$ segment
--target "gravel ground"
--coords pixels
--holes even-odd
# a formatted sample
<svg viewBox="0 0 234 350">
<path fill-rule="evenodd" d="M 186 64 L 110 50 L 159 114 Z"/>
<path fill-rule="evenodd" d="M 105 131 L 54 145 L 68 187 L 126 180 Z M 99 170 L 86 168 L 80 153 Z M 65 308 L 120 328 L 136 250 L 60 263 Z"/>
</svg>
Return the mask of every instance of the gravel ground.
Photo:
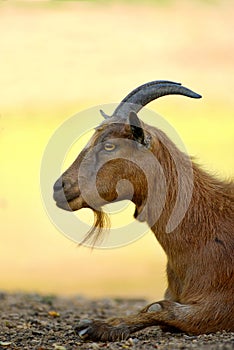
<svg viewBox="0 0 234 350">
<path fill-rule="evenodd" d="M 146 300 L 122 299 L 112 299 L 90 300 L 79 296 L 71 298 L 63 298 L 55 296 L 44 296 L 36 294 L 26 294 L 20 293 L 14 294 L 0 293 L 0 350 L 9 349 L 20 350 L 24 349 L 43 350 L 67 350 L 88 349 L 92 350 L 103 349 L 111 349 L 115 350 L 120 349 L 184 349 L 209 349 L 214 350 L 223 349 L 227 350 L 234 349 L 234 333 L 219 332 L 211 335 L 191 336 L 180 334 L 163 333 L 158 327 L 149 328 L 137 333 L 131 338 L 126 341 L 110 343 L 98 343 L 81 341 L 74 331 L 74 328 L 81 318 L 98 318 L 102 319 L 124 314 L 137 311 L 147 304 Z"/>
</svg>

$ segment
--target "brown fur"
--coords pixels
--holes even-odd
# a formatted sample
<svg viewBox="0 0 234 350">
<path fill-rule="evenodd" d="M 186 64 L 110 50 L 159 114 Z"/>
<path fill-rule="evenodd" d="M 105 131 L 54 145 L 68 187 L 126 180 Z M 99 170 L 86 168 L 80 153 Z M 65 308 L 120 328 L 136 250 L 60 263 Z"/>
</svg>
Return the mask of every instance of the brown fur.
<svg viewBox="0 0 234 350">
<path fill-rule="evenodd" d="M 83 186 L 89 188 L 88 176 L 102 159 L 106 162 L 97 173 L 96 185 L 102 199 L 108 202 L 131 198 L 136 207 L 135 218 L 141 221 L 146 221 L 167 255 L 168 260 L 167 269 L 168 287 L 165 294 L 165 300 L 149 305 L 138 314 L 105 321 L 87 321 L 79 323 L 77 330 L 81 337 L 96 340 L 115 340 L 128 338 L 133 332 L 149 326 L 158 325 L 194 334 L 214 332 L 223 330 L 234 331 L 234 237 L 233 229 L 234 223 L 234 186 L 232 182 L 226 182 L 218 180 L 204 171 L 186 155 L 180 151 L 164 133 L 156 128 L 141 123 L 145 136 L 151 137 L 150 148 L 142 147 L 138 142 L 125 144 L 124 140 L 134 140 L 134 135 L 127 121 L 120 124 L 113 119 L 104 122 L 96 131 L 88 146 L 78 157 L 68 170 L 62 176 L 63 188 L 68 204 L 61 200 L 61 189 L 56 191 L 54 196 L 58 206 L 67 210 L 77 210 L 83 207 L 93 207 L 82 198 L 82 192 L 77 181 L 77 175 L 81 162 L 84 161 Z M 192 197 L 185 214 L 178 226 L 171 232 L 167 234 L 167 225 L 178 197 L 178 166 L 183 172 L 181 206 L 192 185 Z M 86 241 L 93 237 L 95 242 L 102 234 L 102 230 L 105 226 L 105 214 L 101 211 L 102 201 L 98 198 L 92 198 L 95 208 L 96 220 L 93 228 L 83 241 Z M 102 146 L 108 139 L 117 143 L 116 158 L 108 160 L 109 155 L 104 152 Z M 128 179 L 134 188 L 134 196 L 130 198 L 131 192 L 127 183 L 117 195 L 116 187 L 120 179 Z M 163 201 L 162 193 L 165 193 L 165 185 L 162 178 L 166 179 L 166 191 L 165 204 L 156 223 L 154 219 L 156 211 L 160 212 L 160 205 Z M 154 164 L 150 162 L 149 153 L 153 154 L 159 162 Z M 126 155 L 131 155 L 132 161 L 124 159 Z M 193 178 L 189 175 L 192 166 Z M 147 201 L 148 195 L 153 200 Z M 97 148 L 93 154 L 93 147 Z"/>
</svg>

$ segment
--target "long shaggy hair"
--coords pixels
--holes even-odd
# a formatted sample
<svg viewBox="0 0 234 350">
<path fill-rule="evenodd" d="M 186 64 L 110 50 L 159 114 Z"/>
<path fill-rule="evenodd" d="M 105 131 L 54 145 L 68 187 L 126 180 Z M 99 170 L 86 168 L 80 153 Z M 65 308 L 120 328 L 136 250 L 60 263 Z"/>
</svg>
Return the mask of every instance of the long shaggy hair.
<svg viewBox="0 0 234 350">
<path fill-rule="evenodd" d="M 89 231 L 87 233 L 84 238 L 79 245 L 87 245 L 85 244 L 91 245 L 92 248 L 98 244 L 100 244 L 103 240 L 105 236 L 103 233 L 103 230 L 105 233 L 109 231 L 111 225 L 110 224 L 110 219 L 107 213 L 105 212 L 101 209 L 100 210 L 92 209 L 92 210 L 94 214 L 94 221 L 93 225 Z"/>
</svg>

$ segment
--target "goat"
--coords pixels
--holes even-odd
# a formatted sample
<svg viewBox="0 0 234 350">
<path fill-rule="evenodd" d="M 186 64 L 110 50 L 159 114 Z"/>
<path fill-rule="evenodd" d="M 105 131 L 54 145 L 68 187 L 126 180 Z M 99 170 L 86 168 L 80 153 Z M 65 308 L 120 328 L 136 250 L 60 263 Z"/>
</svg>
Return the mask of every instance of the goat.
<svg viewBox="0 0 234 350">
<path fill-rule="evenodd" d="M 105 119 L 96 129 L 88 144 L 73 163 L 54 184 L 54 196 L 57 206 L 65 210 L 75 211 L 85 207 L 91 208 L 95 215 L 95 224 L 84 240 L 100 237 L 102 230 L 106 225 L 106 215 L 100 208 L 106 203 L 130 198 L 135 205 L 134 217 L 138 220 L 146 222 L 149 226 L 167 255 L 167 271 L 168 287 L 165 293 L 165 299 L 151 304 L 136 314 L 120 318 L 113 318 L 106 321 L 94 320 L 81 320 L 76 329 L 81 339 L 108 341 L 127 339 L 133 333 L 146 327 L 158 325 L 162 328 L 196 335 L 224 330 L 234 331 L 234 253 L 233 213 L 234 183 L 218 180 L 204 171 L 184 153 L 160 130 L 141 121 L 137 115 L 141 108 L 156 98 L 171 94 L 178 94 L 200 99 L 201 96 L 177 83 L 166 81 L 153 81 L 137 88 L 124 98 L 111 117 L 100 111 Z M 179 199 L 184 212 L 178 223 L 167 226 Z M 126 180 L 121 188 L 117 193 L 116 186 L 120 180 Z M 89 181 L 94 173 L 96 181 Z M 184 176 L 179 178 L 179 169 Z M 152 156 L 158 161 L 152 162 Z M 81 176 L 78 175 L 82 167 Z M 191 190 L 191 196 L 187 195 Z"/>
</svg>

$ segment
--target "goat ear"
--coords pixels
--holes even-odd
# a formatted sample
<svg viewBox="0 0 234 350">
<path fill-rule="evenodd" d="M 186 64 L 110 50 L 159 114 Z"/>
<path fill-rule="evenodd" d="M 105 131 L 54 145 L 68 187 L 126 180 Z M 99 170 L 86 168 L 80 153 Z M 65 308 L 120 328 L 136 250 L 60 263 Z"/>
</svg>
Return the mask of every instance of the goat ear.
<svg viewBox="0 0 234 350">
<path fill-rule="evenodd" d="M 129 122 L 131 130 L 133 136 L 136 141 L 142 144 L 144 144 L 144 132 L 142 128 L 141 123 L 136 113 L 132 111 L 131 111 L 129 115 Z"/>
</svg>

